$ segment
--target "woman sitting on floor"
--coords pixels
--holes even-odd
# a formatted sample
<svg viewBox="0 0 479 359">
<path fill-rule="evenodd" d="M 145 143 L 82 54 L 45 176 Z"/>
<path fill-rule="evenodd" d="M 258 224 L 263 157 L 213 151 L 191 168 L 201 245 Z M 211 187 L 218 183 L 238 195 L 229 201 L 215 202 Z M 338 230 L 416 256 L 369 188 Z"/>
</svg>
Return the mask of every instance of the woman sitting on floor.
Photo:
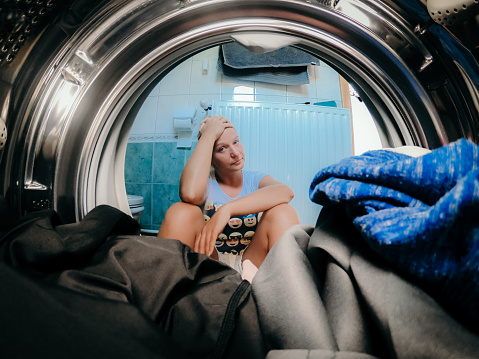
<svg viewBox="0 0 479 359">
<path fill-rule="evenodd" d="M 231 266 L 241 273 L 243 261 L 250 260 L 257 268 L 261 265 L 267 254 L 286 229 L 299 223 L 298 215 L 289 203 L 295 195 L 287 185 L 277 181 L 271 176 L 263 173 L 243 170 L 245 163 L 245 155 L 243 146 L 234 127 L 228 119 L 222 116 L 213 116 L 205 119 L 200 126 L 198 143 L 183 171 L 180 180 L 180 202 L 174 204 L 168 209 L 158 234 L 158 238 L 171 238 L 178 239 L 198 252 L 206 254 Z"/>
</svg>

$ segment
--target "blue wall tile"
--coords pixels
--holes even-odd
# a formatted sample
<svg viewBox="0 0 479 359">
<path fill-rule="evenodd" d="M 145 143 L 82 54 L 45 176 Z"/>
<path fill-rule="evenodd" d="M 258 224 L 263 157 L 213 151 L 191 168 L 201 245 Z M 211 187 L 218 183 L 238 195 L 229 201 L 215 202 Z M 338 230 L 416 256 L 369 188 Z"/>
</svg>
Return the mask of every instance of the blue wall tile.
<svg viewBox="0 0 479 359">
<path fill-rule="evenodd" d="M 153 183 L 172 184 L 178 184 L 183 169 L 185 164 L 185 152 L 190 150 L 180 149 L 176 149 L 176 142 L 159 142 L 154 144 L 153 180 Z"/>
<path fill-rule="evenodd" d="M 171 184 L 153 184 L 153 198 L 152 203 L 153 207 L 152 212 L 152 221 L 153 225 L 161 225 L 167 210 L 172 204 L 180 201 L 179 194 L 179 184 L 169 185 Z"/>
<path fill-rule="evenodd" d="M 127 147 L 125 158 L 125 183 L 151 183 L 152 179 L 153 144 L 154 143 L 129 143 Z"/>
<path fill-rule="evenodd" d="M 129 143 L 127 149 L 125 161 L 125 180 L 126 190 L 128 194 L 139 195 L 144 197 L 144 210 L 140 222 L 141 228 L 146 229 L 158 230 L 163 220 L 165 214 L 170 205 L 179 201 L 179 179 L 187 159 L 190 157 L 196 143 L 194 143 L 191 149 L 176 149 L 176 142 L 159 142 L 157 143 Z"/>
</svg>

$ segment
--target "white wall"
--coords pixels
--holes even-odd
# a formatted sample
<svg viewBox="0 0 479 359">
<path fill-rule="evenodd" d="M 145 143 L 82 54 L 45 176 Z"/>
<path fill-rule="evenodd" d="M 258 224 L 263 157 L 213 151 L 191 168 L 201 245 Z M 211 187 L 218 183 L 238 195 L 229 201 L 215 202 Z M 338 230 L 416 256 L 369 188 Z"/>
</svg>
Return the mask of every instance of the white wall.
<svg viewBox="0 0 479 359">
<path fill-rule="evenodd" d="M 359 155 L 370 150 L 374 150 L 382 148 L 382 146 L 376 126 L 364 102 L 359 101 L 357 97 L 351 95 L 352 119 L 354 143 L 354 154 Z"/>
<path fill-rule="evenodd" d="M 186 106 L 197 106 L 197 119 L 203 118 L 205 113 L 200 107 L 200 100 L 206 100 L 212 103 L 216 100 L 223 100 L 298 103 L 326 101 L 333 100 L 341 108 L 341 97 L 338 74 L 330 67 L 320 61 L 319 66 L 309 66 L 308 71 L 311 83 L 306 85 L 292 86 L 279 85 L 256 82 L 240 81 L 224 76 L 216 70 L 219 48 L 215 47 L 200 53 L 186 60 L 164 77 L 147 98 L 136 119 L 130 134 L 130 140 L 134 142 L 142 141 L 142 136 L 156 134 L 158 140 L 168 141 L 168 134 L 175 134 L 173 127 L 173 112 L 175 108 Z M 203 65 L 206 60 L 208 71 L 206 75 L 203 74 Z"/>
</svg>

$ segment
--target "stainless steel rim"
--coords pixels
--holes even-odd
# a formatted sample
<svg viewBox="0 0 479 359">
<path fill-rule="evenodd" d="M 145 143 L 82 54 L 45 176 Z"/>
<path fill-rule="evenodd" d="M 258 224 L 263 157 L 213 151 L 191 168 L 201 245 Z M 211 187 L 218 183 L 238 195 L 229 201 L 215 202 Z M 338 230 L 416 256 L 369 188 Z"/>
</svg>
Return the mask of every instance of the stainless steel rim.
<svg viewBox="0 0 479 359">
<path fill-rule="evenodd" d="M 27 145 L 21 154 L 15 154 L 24 164 L 21 170 L 19 196 L 23 197 L 22 206 L 41 197 L 68 221 L 78 220 L 98 204 L 107 203 L 128 212 L 123 173 L 124 157 L 129 130 L 146 92 L 177 62 L 205 48 L 231 41 L 231 34 L 255 32 L 283 34 L 297 38 L 296 46 L 316 54 L 334 67 L 360 90 L 370 107 L 375 109 L 378 127 L 384 146 L 415 145 L 433 148 L 450 141 L 445 124 L 422 77 L 438 60 L 421 40 L 422 26 L 419 18 L 410 19 L 409 14 L 386 6 L 379 1 L 357 1 L 321 2 L 281 0 L 252 0 L 155 1 L 138 0 L 110 2 L 84 23 L 58 51 L 19 114 L 25 124 Z M 477 102 L 477 83 L 466 76 Z M 466 137 L 471 135 L 463 125 L 458 134 Z"/>
</svg>

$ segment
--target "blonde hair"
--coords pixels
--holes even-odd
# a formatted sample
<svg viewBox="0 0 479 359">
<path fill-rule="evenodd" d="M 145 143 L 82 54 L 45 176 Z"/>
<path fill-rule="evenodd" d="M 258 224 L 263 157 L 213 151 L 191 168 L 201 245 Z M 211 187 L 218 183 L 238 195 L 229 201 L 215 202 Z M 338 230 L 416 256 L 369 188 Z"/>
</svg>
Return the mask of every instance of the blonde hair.
<svg viewBox="0 0 479 359">
<path fill-rule="evenodd" d="M 209 119 L 209 116 L 205 116 L 201 121 L 199 125 L 199 127 L 197 137 L 198 141 L 199 140 L 202 134 L 201 133 L 201 128 L 205 122 Z"/>
<path fill-rule="evenodd" d="M 198 133 L 197 136 L 198 141 L 202 135 L 200 131 L 202 126 L 209 118 L 209 116 L 205 116 L 201 121 L 199 127 Z M 211 164 L 210 169 L 210 176 L 212 179 L 216 179 L 215 172 L 215 170 L 213 166 Z"/>
</svg>

